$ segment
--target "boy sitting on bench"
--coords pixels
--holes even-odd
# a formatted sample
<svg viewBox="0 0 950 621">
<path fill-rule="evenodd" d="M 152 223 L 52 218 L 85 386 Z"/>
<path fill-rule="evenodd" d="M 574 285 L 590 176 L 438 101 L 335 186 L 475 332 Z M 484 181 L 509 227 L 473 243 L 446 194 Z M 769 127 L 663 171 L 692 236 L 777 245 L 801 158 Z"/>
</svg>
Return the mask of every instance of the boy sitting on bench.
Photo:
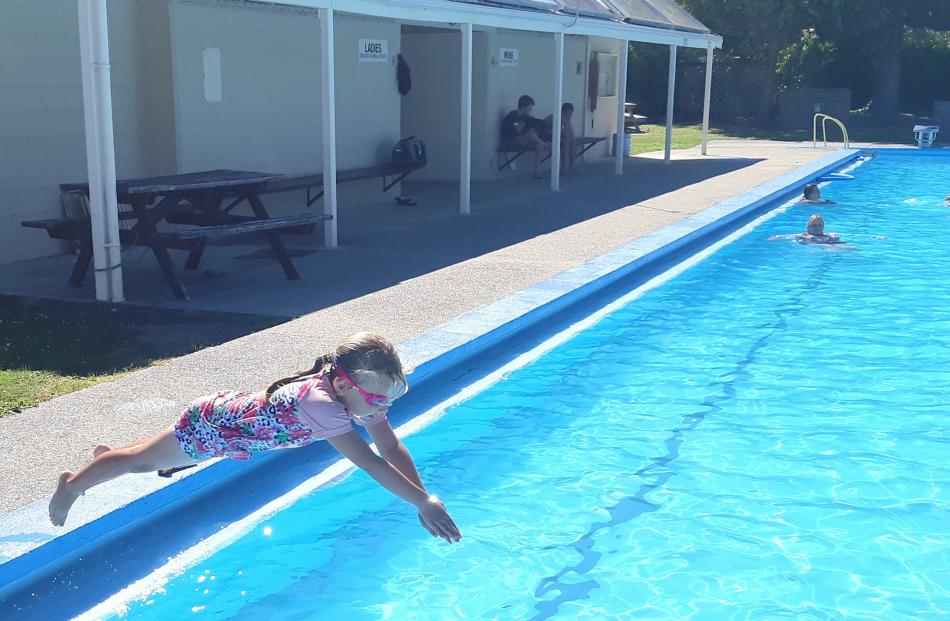
<svg viewBox="0 0 950 621">
<path fill-rule="evenodd" d="M 522 95 L 518 101 L 518 108 L 508 113 L 504 118 L 501 125 L 501 143 L 504 150 L 509 148 L 513 151 L 534 150 L 535 154 L 535 176 L 539 177 L 537 171 L 539 162 L 548 156 L 550 147 L 539 135 L 539 131 L 542 130 L 542 122 L 532 117 L 531 113 L 535 102 L 529 95 Z"/>
</svg>

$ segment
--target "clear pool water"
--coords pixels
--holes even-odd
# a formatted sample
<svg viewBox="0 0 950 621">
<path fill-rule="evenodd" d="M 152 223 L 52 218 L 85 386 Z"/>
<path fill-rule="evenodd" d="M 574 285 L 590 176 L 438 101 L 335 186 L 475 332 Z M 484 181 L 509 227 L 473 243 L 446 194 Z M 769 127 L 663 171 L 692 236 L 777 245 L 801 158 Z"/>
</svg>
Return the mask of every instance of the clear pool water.
<svg viewBox="0 0 950 621">
<path fill-rule="evenodd" d="M 950 437 L 946 431 L 950 397 L 950 211 L 941 200 L 950 190 L 950 158 L 882 155 L 855 170 L 858 181 L 834 183 L 824 190 L 838 205 L 793 206 L 659 288 L 654 289 L 451 411 L 407 441 L 429 485 L 443 496 L 466 538 L 454 547 L 428 537 L 407 507 L 359 473 L 311 494 L 128 608 L 128 618 L 419 620 L 477 619 L 934 619 L 950 613 Z M 772 234 L 798 232 L 816 210 L 851 246 L 831 249 L 767 240 Z"/>
</svg>

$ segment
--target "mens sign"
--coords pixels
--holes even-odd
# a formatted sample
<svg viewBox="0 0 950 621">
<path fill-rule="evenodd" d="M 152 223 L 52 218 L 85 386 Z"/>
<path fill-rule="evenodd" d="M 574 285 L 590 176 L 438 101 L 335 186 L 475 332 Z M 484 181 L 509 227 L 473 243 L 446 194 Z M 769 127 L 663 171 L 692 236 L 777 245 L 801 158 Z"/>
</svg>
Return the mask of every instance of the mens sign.
<svg viewBox="0 0 950 621">
<path fill-rule="evenodd" d="M 384 63 L 389 61 L 388 44 L 388 40 L 364 39 L 359 39 L 359 62 L 377 62 Z"/>
<path fill-rule="evenodd" d="M 500 48 L 499 65 L 504 66 L 517 66 L 519 57 L 517 48 Z"/>
</svg>

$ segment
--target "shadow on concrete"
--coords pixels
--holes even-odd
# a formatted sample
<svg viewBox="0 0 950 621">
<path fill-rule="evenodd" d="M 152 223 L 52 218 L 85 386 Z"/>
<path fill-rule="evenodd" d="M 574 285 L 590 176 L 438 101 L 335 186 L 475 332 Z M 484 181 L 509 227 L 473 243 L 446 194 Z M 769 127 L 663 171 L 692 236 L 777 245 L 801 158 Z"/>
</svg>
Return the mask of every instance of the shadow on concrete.
<svg viewBox="0 0 950 621">
<path fill-rule="evenodd" d="M 459 216 L 457 182 L 405 182 L 403 193 L 419 201 L 416 206 L 397 206 L 390 196 L 375 204 L 339 207 L 340 249 L 326 251 L 317 247 L 323 236 L 287 238 L 303 280 L 287 281 L 265 244 L 210 247 L 200 271 L 181 273 L 192 299 L 186 302 L 175 300 L 147 249 L 131 248 L 122 253 L 128 303 L 160 308 L 246 313 L 266 316 L 295 317 L 366 295 L 405 281 L 641 202 L 760 162 L 754 158 L 711 158 L 675 160 L 668 164 L 651 158 L 629 158 L 622 177 L 613 175 L 613 162 L 609 160 L 579 166 L 579 174 L 563 178 L 561 192 L 550 192 L 548 181 L 522 177 L 472 184 L 472 216 Z M 0 293 L 79 301 L 95 300 L 91 277 L 80 290 L 64 286 L 73 257 L 63 255 L 5 266 L 0 281 Z M 179 267 L 184 264 L 184 254 L 175 258 Z"/>
</svg>

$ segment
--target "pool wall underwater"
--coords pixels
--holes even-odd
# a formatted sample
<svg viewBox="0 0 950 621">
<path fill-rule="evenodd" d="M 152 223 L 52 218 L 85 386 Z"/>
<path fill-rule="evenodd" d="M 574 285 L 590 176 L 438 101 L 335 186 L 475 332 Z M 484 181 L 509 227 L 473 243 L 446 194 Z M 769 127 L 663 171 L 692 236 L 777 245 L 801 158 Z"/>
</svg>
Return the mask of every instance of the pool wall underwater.
<svg viewBox="0 0 950 621">
<path fill-rule="evenodd" d="M 0 619 L 57 619 L 75 616 L 152 571 L 173 556 L 291 490 L 340 459 L 337 453 L 325 442 L 295 450 L 275 452 L 244 463 L 222 460 L 0 565 Z M 483 375 L 582 317 L 714 243 L 800 193 L 802 186 L 855 161 L 862 152 L 854 149 L 838 151 L 682 221 L 673 224 L 497 302 L 471 312 L 443 326 L 400 345 L 402 356 L 418 364 L 411 378 L 413 389 L 389 416 L 395 426 L 407 422 Z M 923 153 L 917 149 L 887 149 L 887 153 Z"/>
</svg>

